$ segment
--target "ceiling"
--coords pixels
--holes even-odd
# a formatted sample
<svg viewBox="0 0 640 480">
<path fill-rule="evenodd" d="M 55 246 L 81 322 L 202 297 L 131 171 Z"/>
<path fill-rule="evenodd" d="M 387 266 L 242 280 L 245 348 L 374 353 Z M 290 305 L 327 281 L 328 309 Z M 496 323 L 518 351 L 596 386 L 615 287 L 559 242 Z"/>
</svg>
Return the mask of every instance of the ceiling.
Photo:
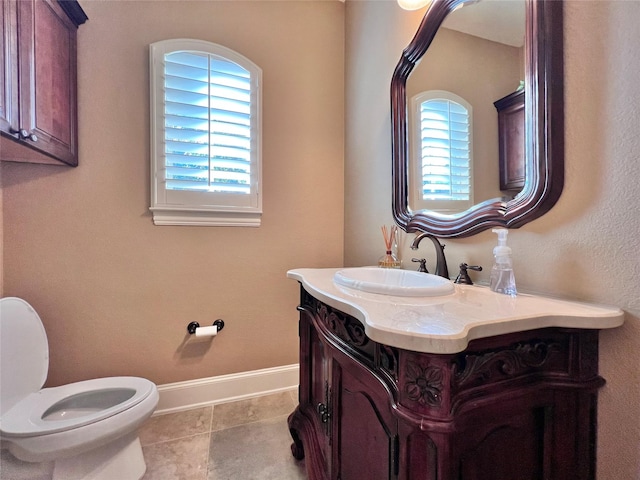
<svg viewBox="0 0 640 480">
<path fill-rule="evenodd" d="M 449 15 L 443 24 L 443 27 L 508 45 L 519 47 L 524 46 L 525 8 L 525 0 L 484 0 L 468 4 Z"/>
</svg>

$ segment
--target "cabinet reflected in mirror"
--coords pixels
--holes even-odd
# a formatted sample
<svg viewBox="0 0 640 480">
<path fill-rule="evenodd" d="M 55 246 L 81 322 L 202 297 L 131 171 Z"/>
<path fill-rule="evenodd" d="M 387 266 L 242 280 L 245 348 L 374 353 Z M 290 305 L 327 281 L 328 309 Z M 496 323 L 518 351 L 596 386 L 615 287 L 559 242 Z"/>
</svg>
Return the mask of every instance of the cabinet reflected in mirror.
<svg viewBox="0 0 640 480">
<path fill-rule="evenodd" d="M 393 211 L 396 222 L 407 231 L 426 231 L 442 237 L 467 236 L 493 226 L 517 227 L 547 212 L 559 198 L 563 182 L 562 32 L 562 3 L 554 1 L 499 1 L 433 0 L 411 44 L 405 49 L 392 78 L 393 176 Z M 498 101 L 516 93 L 527 105 L 520 111 L 519 126 L 511 118 L 509 127 L 520 131 L 519 140 L 505 129 L 499 142 Z M 459 116 L 446 104 L 468 110 L 467 137 L 453 127 Z M 514 166 L 520 169 L 520 182 L 501 183 L 501 175 L 514 171 Z M 425 97 L 428 101 L 441 100 L 448 110 L 444 117 L 424 102 Z"/>
</svg>

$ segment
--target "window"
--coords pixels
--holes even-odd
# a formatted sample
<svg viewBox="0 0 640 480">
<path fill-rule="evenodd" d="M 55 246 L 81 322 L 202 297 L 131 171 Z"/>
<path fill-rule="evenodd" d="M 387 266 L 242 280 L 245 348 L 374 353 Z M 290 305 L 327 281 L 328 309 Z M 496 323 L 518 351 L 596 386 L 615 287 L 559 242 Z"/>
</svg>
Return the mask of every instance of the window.
<svg viewBox="0 0 640 480">
<path fill-rule="evenodd" d="M 425 91 L 412 98 L 412 112 L 415 119 L 412 146 L 412 192 L 417 192 L 412 200 L 412 207 L 419 209 L 427 209 L 446 213 L 461 212 L 473 205 L 472 172 L 472 106 L 458 95 L 443 91 Z"/>
<path fill-rule="evenodd" d="M 225 47 L 200 40 L 178 39 L 158 42 L 150 45 L 151 121 L 151 209 L 155 225 L 192 225 L 259 226 L 261 218 L 261 164 L 260 133 L 261 69 L 245 57 Z"/>
</svg>

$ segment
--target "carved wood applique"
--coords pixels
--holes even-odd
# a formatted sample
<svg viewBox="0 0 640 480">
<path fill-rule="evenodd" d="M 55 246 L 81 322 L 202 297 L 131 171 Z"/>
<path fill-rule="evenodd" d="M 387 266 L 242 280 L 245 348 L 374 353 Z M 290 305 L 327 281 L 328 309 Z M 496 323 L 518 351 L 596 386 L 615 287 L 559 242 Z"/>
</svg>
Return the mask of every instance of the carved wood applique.
<svg viewBox="0 0 640 480">
<path fill-rule="evenodd" d="M 424 368 L 413 362 L 407 362 L 406 382 L 404 386 L 404 390 L 409 399 L 425 406 L 436 407 L 440 406 L 442 402 L 443 374 L 441 368 L 430 366 Z"/>
<path fill-rule="evenodd" d="M 502 376 L 513 377 L 523 373 L 528 369 L 535 368 L 542 368 L 549 359 L 553 352 L 560 351 L 561 345 L 556 342 L 537 340 L 526 343 L 518 343 L 507 349 L 479 354 L 467 354 L 462 357 L 461 361 L 453 365 L 453 381 L 457 386 L 461 386 L 478 381 L 487 381 L 497 374 Z"/>
<path fill-rule="evenodd" d="M 398 352 L 397 348 L 392 347 L 385 345 L 379 344 L 378 349 L 378 365 L 385 371 L 390 375 L 394 382 L 397 382 L 398 378 Z"/>
<path fill-rule="evenodd" d="M 361 347 L 367 344 L 369 340 L 365 333 L 363 325 L 353 317 L 334 310 L 323 304 L 320 308 L 319 315 L 323 321 L 335 335 L 346 342 L 355 346 Z"/>
<path fill-rule="evenodd" d="M 319 320 L 334 334 L 339 338 L 348 344 L 357 347 L 363 347 L 370 341 L 365 333 L 364 327 L 361 322 L 351 316 L 337 310 L 319 301 L 307 293 L 303 300 L 310 305 Z"/>
</svg>

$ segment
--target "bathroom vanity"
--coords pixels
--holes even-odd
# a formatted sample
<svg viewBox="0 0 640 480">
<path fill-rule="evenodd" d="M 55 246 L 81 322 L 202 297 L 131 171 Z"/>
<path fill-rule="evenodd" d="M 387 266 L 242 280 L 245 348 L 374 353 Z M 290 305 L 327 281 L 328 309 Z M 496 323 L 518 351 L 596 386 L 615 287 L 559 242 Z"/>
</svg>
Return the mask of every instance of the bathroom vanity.
<svg viewBox="0 0 640 480">
<path fill-rule="evenodd" d="M 464 480 L 595 479 L 596 392 L 605 382 L 598 374 L 598 329 L 621 326 L 624 316 L 621 310 L 529 295 L 504 296 L 480 286 L 455 285 L 453 294 L 430 297 L 402 297 L 374 294 L 339 286 L 332 281 L 337 269 L 299 269 L 288 272 L 288 277 L 300 281 L 300 368 L 299 405 L 289 418 L 289 427 L 293 438 L 292 451 L 295 458 L 305 458 L 309 479 L 373 480 L 384 479 Z"/>
</svg>

